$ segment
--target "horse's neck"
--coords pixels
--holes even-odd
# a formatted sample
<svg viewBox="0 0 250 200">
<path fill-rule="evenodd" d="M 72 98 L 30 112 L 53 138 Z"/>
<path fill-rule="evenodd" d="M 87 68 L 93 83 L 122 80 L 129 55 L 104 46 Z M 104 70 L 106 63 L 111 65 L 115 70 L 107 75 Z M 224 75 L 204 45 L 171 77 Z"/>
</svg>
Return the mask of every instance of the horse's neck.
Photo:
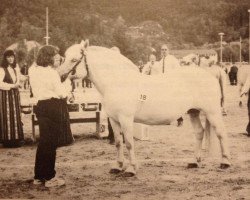
<svg viewBox="0 0 250 200">
<path fill-rule="evenodd" d="M 115 71 L 111 71 L 108 73 L 103 73 L 103 70 L 93 69 L 94 68 L 90 69 L 90 79 L 94 84 L 99 92 L 104 96 L 107 91 L 111 89 L 117 88 L 117 89 L 125 86 L 130 82 L 134 82 L 137 78 L 136 79 L 137 75 L 138 74 L 129 72 L 127 74 L 123 74 Z"/>
<path fill-rule="evenodd" d="M 127 71 L 126 73 L 121 72 L 123 71 L 111 70 L 106 70 L 100 67 L 90 67 L 89 73 L 89 77 L 90 79 L 93 83 L 102 96 L 105 96 L 106 92 L 111 89 L 122 87 L 128 83 L 129 81 L 133 82 L 136 78 L 136 73 L 131 73 L 131 71 Z"/>
<path fill-rule="evenodd" d="M 139 74 L 133 67 L 130 63 L 126 63 L 120 62 L 117 63 L 113 61 L 115 59 L 109 58 L 108 60 L 102 55 L 98 56 L 98 54 L 89 54 L 88 58 L 87 56 L 87 60 L 89 67 L 89 77 L 90 79 L 94 84 L 97 89 L 101 94 L 103 96 L 105 95 L 106 91 L 113 88 L 121 86 L 130 80 L 134 80 L 137 74 Z"/>
</svg>

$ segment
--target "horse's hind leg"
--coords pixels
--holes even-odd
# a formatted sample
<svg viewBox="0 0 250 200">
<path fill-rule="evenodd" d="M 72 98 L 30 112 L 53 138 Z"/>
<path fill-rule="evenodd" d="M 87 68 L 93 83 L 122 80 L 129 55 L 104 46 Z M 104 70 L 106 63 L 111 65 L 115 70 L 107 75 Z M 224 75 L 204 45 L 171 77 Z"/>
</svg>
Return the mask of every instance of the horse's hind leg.
<svg viewBox="0 0 250 200">
<path fill-rule="evenodd" d="M 133 118 L 131 117 L 121 117 L 120 120 L 121 125 L 121 129 L 124 135 L 125 142 L 127 150 L 128 150 L 129 157 L 129 161 L 130 161 L 129 165 L 125 171 L 125 176 L 134 176 L 136 173 L 137 167 L 137 163 L 136 163 L 134 146 L 133 129 Z"/>
<path fill-rule="evenodd" d="M 221 168 L 226 168 L 230 167 L 229 156 L 228 138 L 225 128 L 221 113 L 220 113 L 218 109 L 218 113 L 214 114 L 208 114 L 207 112 L 207 118 L 209 121 L 211 126 L 215 131 L 220 143 L 222 157 Z"/>
<path fill-rule="evenodd" d="M 194 129 L 195 134 L 196 138 L 195 155 L 195 160 L 192 162 L 188 164 L 188 168 L 197 168 L 198 166 L 198 164 L 201 160 L 202 142 L 204 134 L 204 129 L 201 123 L 201 121 L 199 115 L 200 111 L 196 110 L 191 110 L 187 113 L 189 113 L 191 123 Z"/>
<path fill-rule="evenodd" d="M 110 118 L 110 122 L 113 130 L 114 132 L 115 144 L 117 151 L 117 160 L 111 168 L 110 173 L 118 173 L 122 171 L 123 170 L 124 160 L 123 142 L 123 138 L 121 134 L 121 129 L 119 123 Z"/>
</svg>

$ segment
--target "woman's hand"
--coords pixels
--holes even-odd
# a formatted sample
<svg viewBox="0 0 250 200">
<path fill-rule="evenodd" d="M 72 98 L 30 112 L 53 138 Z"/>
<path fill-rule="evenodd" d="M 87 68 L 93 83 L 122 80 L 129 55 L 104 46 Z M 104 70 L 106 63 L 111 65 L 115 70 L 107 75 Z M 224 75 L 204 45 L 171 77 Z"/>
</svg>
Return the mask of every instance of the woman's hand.
<svg viewBox="0 0 250 200">
<path fill-rule="evenodd" d="M 75 97 L 73 93 L 72 92 L 68 95 L 68 99 L 69 103 L 74 103 L 75 99 Z"/>
<path fill-rule="evenodd" d="M 15 89 L 19 88 L 19 84 L 12 84 L 11 88 L 14 89 Z"/>
</svg>

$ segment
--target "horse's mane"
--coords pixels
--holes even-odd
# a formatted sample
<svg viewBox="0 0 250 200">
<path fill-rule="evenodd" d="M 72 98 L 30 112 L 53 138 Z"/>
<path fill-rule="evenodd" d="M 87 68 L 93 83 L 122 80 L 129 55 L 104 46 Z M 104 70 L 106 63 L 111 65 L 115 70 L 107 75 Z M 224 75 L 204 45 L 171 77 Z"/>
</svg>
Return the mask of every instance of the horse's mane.
<svg viewBox="0 0 250 200">
<path fill-rule="evenodd" d="M 88 50 L 87 55 L 90 54 L 94 55 L 97 58 L 101 60 L 103 64 L 108 64 L 112 62 L 112 65 L 115 61 L 115 67 L 119 68 L 123 68 L 125 70 L 133 70 L 138 71 L 138 69 L 134 63 L 126 57 L 118 52 L 108 48 L 97 46 L 89 46 L 87 52 Z"/>
</svg>

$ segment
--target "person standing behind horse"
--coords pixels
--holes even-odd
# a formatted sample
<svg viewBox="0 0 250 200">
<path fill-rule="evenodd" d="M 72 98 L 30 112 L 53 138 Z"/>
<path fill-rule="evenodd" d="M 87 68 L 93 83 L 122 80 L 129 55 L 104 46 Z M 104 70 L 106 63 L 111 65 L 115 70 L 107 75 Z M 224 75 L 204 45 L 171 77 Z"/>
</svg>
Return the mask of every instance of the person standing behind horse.
<svg viewBox="0 0 250 200">
<path fill-rule="evenodd" d="M 151 69 L 150 72 L 151 75 L 165 74 L 167 75 L 168 70 L 175 69 L 180 67 L 180 64 L 177 58 L 176 58 L 172 55 L 169 54 L 169 50 L 166 44 L 163 44 L 161 47 L 161 60 L 157 62 L 155 63 L 157 64 L 152 65 L 150 69 Z M 181 126 L 183 123 L 183 118 L 181 117 L 177 119 L 177 126 Z"/>
<path fill-rule="evenodd" d="M 57 147 L 64 146 L 72 143 L 73 141 L 72 135 L 69 122 L 69 115 L 66 100 L 67 93 L 62 83 L 59 75 L 55 68 L 54 68 L 59 59 L 58 49 L 53 46 L 46 45 L 39 50 L 36 61 L 36 66 L 30 68 L 29 72 L 30 82 L 34 96 L 38 101 L 35 111 L 39 126 L 40 134 L 40 138 L 36 154 L 34 173 L 35 173 L 34 180 L 34 185 L 39 185 L 45 183 L 45 187 L 51 187 L 64 185 L 66 183 L 63 179 L 56 177 L 55 164 Z"/>
<path fill-rule="evenodd" d="M 144 66 L 144 64 L 142 60 L 139 60 L 138 63 L 138 68 L 140 73 L 142 73 Z"/>
<path fill-rule="evenodd" d="M 19 88 L 20 69 L 16 61 L 16 57 L 14 51 L 8 50 L 4 52 L 3 58 L 0 69 L 0 143 L 2 142 L 4 147 L 20 147 L 24 142 L 24 137 L 23 128 L 21 120 L 20 96 L 18 88 Z"/>
<path fill-rule="evenodd" d="M 247 102 L 248 110 L 248 119 L 249 119 L 246 129 L 248 138 L 249 136 L 250 138 L 250 77 L 248 76 L 244 85 L 242 89 L 241 90 L 240 97 L 244 96 L 242 95 L 247 95 L 248 93 L 248 104 Z"/>
<path fill-rule="evenodd" d="M 161 74 L 167 74 L 167 71 L 171 69 L 174 69 L 180 67 L 180 64 L 177 58 L 176 58 L 172 55 L 169 54 L 169 50 L 166 44 L 165 44 L 161 46 L 161 60 L 157 62 L 158 63 L 151 68 L 151 73 L 152 75 Z"/>
<path fill-rule="evenodd" d="M 154 66 L 156 63 L 156 56 L 153 54 L 152 53 L 149 57 L 149 61 L 144 67 L 142 71 L 142 73 L 149 75 L 151 75 L 151 70 Z"/>
</svg>

